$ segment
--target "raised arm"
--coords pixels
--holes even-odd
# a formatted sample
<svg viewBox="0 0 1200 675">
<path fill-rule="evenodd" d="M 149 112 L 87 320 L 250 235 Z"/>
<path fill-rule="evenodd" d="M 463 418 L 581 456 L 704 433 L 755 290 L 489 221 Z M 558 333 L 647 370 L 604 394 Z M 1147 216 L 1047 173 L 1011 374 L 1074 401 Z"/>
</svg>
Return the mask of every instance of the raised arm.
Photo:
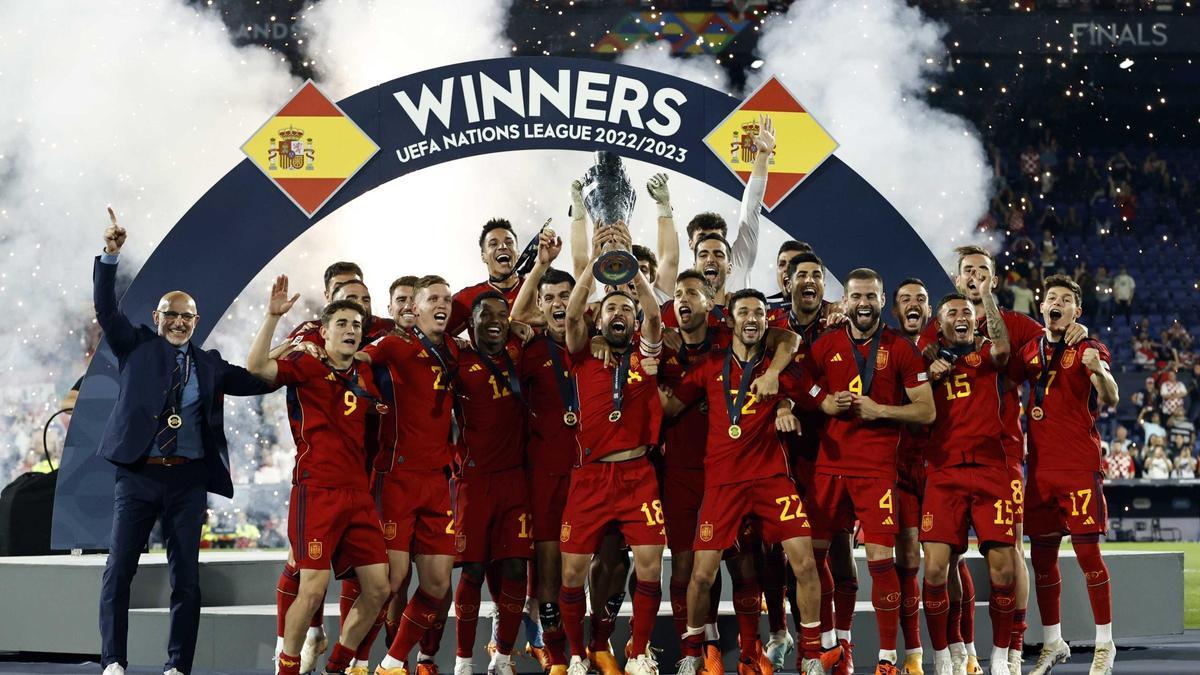
<svg viewBox="0 0 1200 675">
<path fill-rule="evenodd" d="M 539 234 L 538 251 L 534 266 L 526 277 L 510 311 L 510 319 L 531 326 L 541 326 L 546 323 L 537 308 L 538 285 L 548 269 L 561 251 L 562 243 L 561 238 L 551 235 L 545 229 Z"/>
<path fill-rule="evenodd" d="M 732 263 L 739 278 L 746 278 L 755 263 L 757 252 L 761 207 L 767 185 L 769 160 L 776 143 L 772 119 L 764 115 L 759 117 L 759 131 L 754 140 L 757 152 L 751 174 L 744 191 L 739 213 L 739 221 L 737 235 L 732 244 Z"/>
<path fill-rule="evenodd" d="M 97 258 L 94 266 L 93 279 L 94 305 L 98 322 L 115 355 L 120 357 L 130 352 L 136 344 L 136 330 L 128 318 L 120 311 L 115 292 L 115 282 L 117 263 L 121 249 L 126 239 L 126 230 L 118 224 L 114 211 L 109 207 L 108 212 L 111 223 L 104 231 L 104 255 Z"/>
<path fill-rule="evenodd" d="M 288 299 L 288 280 L 286 275 L 279 275 L 273 284 L 263 324 L 255 338 L 248 353 L 246 369 L 252 374 L 266 382 L 273 384 L 278 373 L 278 362 L 269 356 L 271 340 L 279 320 L 294 304 L 300 295 L 298 293 Z"/>
<path fill-rule="evenodd" d="M 1097 394 L 1098 401 L 1103 405 L 1116 406 L 1119 400 L 1118 386 L 1110 371 L 1107 363 L 1101 358 L 1098 350 L 1094 346 L 1085 348 L 1081 360 L 1083 364 L 1090 372 L 1090 381 Z M 1142 414 L 1139 414 L 1139 421 L 1142 420 Z"/>
<path fill-rule="evenodd" d="M 760 398 L 771 396 L 778 392 L 779 382 L 779 377 L 791 364 L 791 360 L 800 344 L 800 336 L 792 331 L 785 329 L 769 327 L 765 336 L 764 349 L 772 352 L 771 361 L 765 372 L 751 383 L 751 391 Z"/>
<path fill-rule="evenodd" d="M 981 294 L 988 334 L 992 344 L 990 351 L 993 363 L 998 369 L 1002 369 L 1008 362 L 1011 351 L 1010 340 L 1006 324 L 1003 320 L 994 296 L 990 291 L 991 285 L 991 272 L 985 267 L 976 268 L 977 282 L 981 289 L 985 289 Z"/>
<path fill-rule="evenodd" d="M 578 281 L 585 274 L 592 258 L 592 252 L 588 250 L 587 215 L 582 196 L 582 183 L 579 179 L 571 183 L 571 193 L 572 205 L 571 210 L 572 220 L 570 228 L 571 232 L 571 246 L 573 274 Z"/>
<path fill-rule="evenodd" d="M 588 300 L 591 295 L 595 280 L 590 271 L 591 266 L 599 256 L 603 244 L 611 235 L 609 228 L 595 232 L 591 254 L 582 266 L 583 272 L 577 276 L 576 283 L 569 298 L 566 313 L 565 337 L 568 353 L 574 354 L 586 348 L 588 344 L 588 326 L 585 316 Z"/>
<path fill-rule="evenodd" d="M 675 227 L 668 186 L 668 176 L 664 172 L 653 176 L 647 184 L 647 189 L 657 206 L 658 219 L 658 272 L 656 286 L 667 295 L 673 294 L 675 281 L 678 274 L 680 255 L 679 239 Z"/>
</svg>

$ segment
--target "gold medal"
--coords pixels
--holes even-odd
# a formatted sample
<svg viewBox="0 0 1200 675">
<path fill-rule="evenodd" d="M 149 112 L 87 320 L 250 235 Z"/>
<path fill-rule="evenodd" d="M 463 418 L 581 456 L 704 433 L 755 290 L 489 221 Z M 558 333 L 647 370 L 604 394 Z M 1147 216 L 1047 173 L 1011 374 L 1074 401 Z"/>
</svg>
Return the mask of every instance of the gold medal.
<svg viewBox="0 0 1200 675">
<path fill-rule="evenodd" d="M 173 414 L 168 417 L 167 422 L 168 426 L 173 429 L 179 429 L 182 425 L 182 419 L 180 415 L 176 414 Z"/>
<path fill-rule="evenodd" d="M 742 431 L 739 425 L 735 424 L 731 424 L 728 429 L 728 434 L 731 439 L 738 439 L 742 435 Z"/>
<path fill-rule="evenodd" d="M 610 414 L 608 418 L 610 422 L 614 423 L 620 420 L 622 415 L 621 411 L 617 410 L 613 410 Z"/>
<path fill-rule="evenodd" d="M 578 421 L 578 417 L 576 413 L 572 411 L 566 411 L 563 416 L 563 421 L 566 426 L 575 426 Z"/>
<path fill-rule="evenodd" d="M 1044 415 L 1044 411 L 1042 407 L 1038 406 L 1034 406 L 1030 411 L 1030 416 L 1033 420 L 1038 421 L 1043 419 Z"/>
</svg>

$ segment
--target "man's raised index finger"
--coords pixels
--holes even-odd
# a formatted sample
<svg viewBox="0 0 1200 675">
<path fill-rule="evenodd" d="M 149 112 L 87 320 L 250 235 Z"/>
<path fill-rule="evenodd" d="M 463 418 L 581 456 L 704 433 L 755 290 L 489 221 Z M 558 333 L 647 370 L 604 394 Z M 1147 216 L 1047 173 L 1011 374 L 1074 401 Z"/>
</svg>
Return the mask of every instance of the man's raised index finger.
<svg viewBox="0 0 1200 675">
<path fill-rule="evenodd" d="M 110 217 L 111 222 L 113 226 L 118 226 L 117 218 L 111 206 L 107 207 L 107 211 Z"/>
</svg>

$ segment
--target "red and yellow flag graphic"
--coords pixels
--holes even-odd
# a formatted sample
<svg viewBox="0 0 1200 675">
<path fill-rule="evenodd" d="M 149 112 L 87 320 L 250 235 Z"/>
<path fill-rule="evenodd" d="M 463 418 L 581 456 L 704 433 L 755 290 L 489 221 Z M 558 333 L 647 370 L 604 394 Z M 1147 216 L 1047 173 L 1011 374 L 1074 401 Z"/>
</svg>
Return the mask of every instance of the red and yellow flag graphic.
<svg viewBox="0 0 1200 675">
<path fill-rule="evenodd" d="M 298 91 L 287 103 L 246 141 L 241 148 L 244 154 L 310 218 L 379 150 L 375 142 L 309 80 Z"/>
<path fill-rule="evenodd" d="M 705 143 L 724 164 L 745 184 L 749 178 L 756 154 L 753 138 L 758 131 L 759 116 L 765 114 L 771 117 L 775 128 L 776 146 L 768 167 L 769 178 L 763 204 L 769 212 L 793 191 L 812 171 L 834 152 L 838 144 L 776 77 L 772 77 L 744 101 L 705 137 Z"/>
</svg>

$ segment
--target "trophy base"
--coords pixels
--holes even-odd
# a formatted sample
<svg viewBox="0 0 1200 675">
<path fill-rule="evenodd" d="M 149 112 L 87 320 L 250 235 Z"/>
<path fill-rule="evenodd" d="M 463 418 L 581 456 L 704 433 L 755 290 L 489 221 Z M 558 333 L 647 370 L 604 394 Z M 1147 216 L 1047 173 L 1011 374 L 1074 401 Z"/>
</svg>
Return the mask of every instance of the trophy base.
<svg viewBox="0 0 1200 675">
<path fill-rule="evenodd" d="M 606 285 L 620 286 L 631 282 L 636 276 L 639 270 L 637 260 L 630 252 L 622 250 L 615 250 L 602 254 L 594 264 L 592 272 L 597 280 Z"/>
</svg>

